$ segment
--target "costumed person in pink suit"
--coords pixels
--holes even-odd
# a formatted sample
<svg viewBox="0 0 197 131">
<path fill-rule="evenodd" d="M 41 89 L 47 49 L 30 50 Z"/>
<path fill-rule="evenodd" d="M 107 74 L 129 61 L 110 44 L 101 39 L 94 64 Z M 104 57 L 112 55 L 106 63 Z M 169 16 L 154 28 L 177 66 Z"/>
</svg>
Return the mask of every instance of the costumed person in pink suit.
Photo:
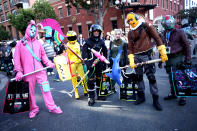
<svg viewBox="0 0 197 131">
<path fill-rule="evenodd" d="M 17 72 L 16 77 L 15 77 L 17 82 L 18 81 L 22 80 L 23 73 L 24 74 L 26 74 L 43 68 L 41 61 L 47 66 L 54 67 L 54 64 L 49 60 L 48 59 L 42 46 L 40 42 L 36 39 L 38 34 L 38 29 L 35 24 L 35 21 L 31 20 L 26 30 L 25 37 L 17 43 L 15 51 L 14 58 L 15 67 L 14 71 Z M 49 82 L 47 81 L 47 77 L 45 69 L 41 71 L 24 77 L 24 80 L 29 82 L 29 87 L 30 105 L 30 109 L 29 118 L 33 118 L 38 114 L 39 110 L 39 108 L 36 104 L 35 95 L 35 88 L 36 80 L 40 87 L 46 107 L 48 108 L 50 113 L 51 112 L 57 114 L 61 114 L 62 112 L 63 111 L 59 107 L 55 105 L 52 95 L 51 95 Z"/>
</svg>

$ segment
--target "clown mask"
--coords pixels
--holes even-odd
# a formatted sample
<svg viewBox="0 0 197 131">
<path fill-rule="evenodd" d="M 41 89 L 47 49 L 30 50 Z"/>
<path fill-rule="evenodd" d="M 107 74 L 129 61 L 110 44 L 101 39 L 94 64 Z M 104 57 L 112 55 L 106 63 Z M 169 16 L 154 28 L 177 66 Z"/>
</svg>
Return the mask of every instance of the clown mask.
<svg viewBox="0 0 197 131">
<path fill-rule="evenodd" d="M 33 38 L 35 37 L 37 29 L 35 25 L 32 25 L 30 29 L 30 37 Z"/>
</svg>

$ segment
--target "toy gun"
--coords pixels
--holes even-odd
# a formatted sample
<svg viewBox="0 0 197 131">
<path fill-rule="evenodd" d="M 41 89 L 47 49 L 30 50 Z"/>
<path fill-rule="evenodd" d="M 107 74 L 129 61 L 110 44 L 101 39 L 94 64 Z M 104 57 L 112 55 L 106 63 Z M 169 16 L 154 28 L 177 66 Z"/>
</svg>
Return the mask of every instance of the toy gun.
<svg viewBox="0 0 197 131">
<path fill-rule="evenodd" d="M 101 53 L 93 49 L 91 49 L 89 48 L 94 55 L 101 61 L 107 63 L 105 64 L 110 64 L 110 62 L 101 54 L 99 54 Z"/>
</svg>

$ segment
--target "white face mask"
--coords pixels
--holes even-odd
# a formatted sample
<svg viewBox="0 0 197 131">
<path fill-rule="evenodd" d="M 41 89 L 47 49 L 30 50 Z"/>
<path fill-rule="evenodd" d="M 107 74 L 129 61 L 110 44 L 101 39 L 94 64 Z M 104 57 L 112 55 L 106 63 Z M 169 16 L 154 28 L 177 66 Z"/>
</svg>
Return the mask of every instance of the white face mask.
<svg viewBox="0 0 197 131">
<path fill-rule="evenodd" d="M 35 37 L 37 29 L 35 25 L 32 25 L 30 29 L 30 37 L 33 38 Z"/>
</svg>

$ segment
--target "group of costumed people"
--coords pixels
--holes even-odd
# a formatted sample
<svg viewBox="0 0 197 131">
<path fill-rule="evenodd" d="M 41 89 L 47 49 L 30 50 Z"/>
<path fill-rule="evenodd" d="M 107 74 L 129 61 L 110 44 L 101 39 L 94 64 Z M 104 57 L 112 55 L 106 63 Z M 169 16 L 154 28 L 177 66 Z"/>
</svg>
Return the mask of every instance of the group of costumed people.
<svg viewBox="0 0 197 131">
<path fill-rule="evenodd" d="M 89 72 L 87 75 L 88 80 L 83 78 L 84 95 L 88 97 L 88 105 L 92 107 L 95 103 L 95 91 L 99 100 L 99 91 L 102 73 L 102 71 L 108 67 L 112 67 L 113 61 L 110 59 L 117 56 L 120 46 L 123 50 L 121 54 L 119 63 L 121 67 L 129 64 L 132 69 L 135 69 L 135 72 L 138 76 L 137 86 L 138 86 L 137 98 L 135 104 L 137 105 L 145 102 L 145 86 L 143 78 L 143 74 L 145 73 L 148 79 L 151 92 L 155 109 L 161 111 L 162 107 L 159 102 L 159 97 L 157 84 L 155 76 L 156 69 L 155 68 L 155 64 L 136 65 L 136 63 L 146 62 L 152 59 L 151 55 L 153 46 L 151 38 L 155 40 L 160 56 L 162 62 L 166 62 L 166 69 L 170 76 L 168 69 L 171 66 L 176 66 L 177 63 L 182 61 L 185 57 L 185 62 L 189 63 L 191 59 L 189 43 L 183 31 L 175 28 L 174 27 L 175 22 L 173 16 L 164 16 L 162 23 L 166 29 L 163 36 L 164 38 L 160 37 L 159 35 L 152 25 L 144 21 L 144 19 L 140 16 L 131 12 L 127 16 L 127 22 L 131 27 L 128 36 L 128 45 L 118 37 L 112 43 L 110 47 L 111 53 L 109 59 L 110 63 L 107 67 L 107 62 L 105 61 L 108 55 L 108 51 L 102 38 L 101 39 L 102 30 L 101 26 L 96 24 L 92 25 L 90 29 L 90 37 L 85 42 L 82 49 L 77 41 L 77 34 L 73 31 L 68 31 L 67 34 L 68 43 L 66 43 L 68 55 L 71 65 L 72 84 L 75 92 L 75 98 L 79 99 L 78 89 L 76 88 L 77 84 L 78 74 L 82 79 L 84 76 L 84 64 Z M 23 75 L 43 68 L 41 61 L 46 65 L 53 68 L 55 66 L 47 57 L 41 44 L 37 39 L 38 29 L 34 21 L 32 19 L 26 30 L 25 37 L 17 43 L 14 58 L 14 70 L 16 73 L 16 81 L 22 81 Z M 40 87 L 44 100 L 46 106 L 51 113 L 61 114 L 62 112 L 61 108 L 55 104 L 52 95 L 50 91 L 50 87 L 45 70 L 24 77 L 24 80 L 29 82 L 30 102 L 30 110 L 29 117 L 33 118 L 39 113 L 39 108 L 36 104 L 35 95 L 35 83 L 37 82 Z M 171 89 L 171 93 L 164 99 L 172 99 L 176 98 L 173 89 L 171 80 L 169 77 Z M 186 101 L 184 97 L 180 99 L 180 104 L 184 105 Z M 123 83 L 126 87 L 127 85 L 124 80 L 124 76 L 122 74 L 123 79 Z M 113 90 L 116 82 L 112 82 Z M 120 32 L 116 31 L 116 35 L 120 35 Z M 171 51 L 166 52 L 166 47 Z M 98 52 L 99 56 L 94 53 Z M 78 58 L 82 56 L 82 60 Z"/>
</svg>

